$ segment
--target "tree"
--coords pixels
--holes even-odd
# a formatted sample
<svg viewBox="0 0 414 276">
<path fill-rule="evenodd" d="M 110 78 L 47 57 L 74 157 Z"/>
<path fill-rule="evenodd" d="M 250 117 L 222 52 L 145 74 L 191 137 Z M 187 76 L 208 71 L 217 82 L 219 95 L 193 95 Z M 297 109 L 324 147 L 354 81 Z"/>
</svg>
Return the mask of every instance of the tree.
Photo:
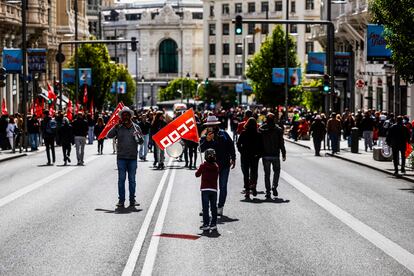
<svg viewBox="0 0 414 276">
<path fill-rule="evenodd" d="M 193 79 L 182 78 L 178 78 L 173 80 L 167 85 L 167 87 L 160 89 L 159 98 L 160 101 L 165 101 L 179 99 L 181 98 L 181 94 L 180 91 L 183 90 L 183 95 L 182 95 L 184 99 L 191 98 L 193 98 L 197 89 L 197 82 Z"/>
<path fill-rule="evenodd" d="M 414 82 L 414 28 L 414 8 L 412 0 L 371 0 L 370 5 L 370 12 L 374 23 L 384 25 L 385 29 L 385 39 L 388 46 L 392 51 L 392 60 L 395 66 L 396 70 L 405 81 L 410 82 Z"/>
<path fill-rule="evenodd" d="M 84 44 L 79 47 L 78 54 L 78 68 L 92 68 L 92 86 L 88 88 L 89 102 L 93 99 L 97 109 L 102 109 L 104 103 L 107 99 L 112 83 L 115 79 L 116 75 L 116 67 L 111 61 L 107 46 L 104 44 Z M 74 56 L 69 62 L 69 67 L 74 68 L 75 62 Z M 80 88 L 78 95 L 79 96 L 78 100 L 81 100 L 83 93 Z"/>
<path fill-rule="evenodd" d="M 118 102 L 119 102 L 123 101 L 124 105 L 129 106 L 133 105 L 133 101 L 136 91 L 136 84 L 134 80 L 130 74 L 127 68 L 122 64 L 118 64 L 116 65 L 115 66 L 115 79 L 114 81 L 122 82 L 126 82 L 126 93 L 124 94 L 118 94 Z M 113 107 L 116 105 L 116 94 L 112 94 L 108 93 L 107 98 Z"/>
<path fill-rule="evenodd" d="M 252 86 L 258 102 L 273 106 L 285 103 L 284 102 L 284 85 L 276 85 L 272 83 L 272 68 L 280 68 L 285 66 L 285 33 L 280 25 L 277 25 L 270 36 L 268 36 L 258 52 L 248 62 L 249 67 L 246 75 L 252 82 Z M 289 35 L 288 44 L 288 67 L 295 67 L 299 66 L 297 59 L 296 50 L 294 44 L 293 38 Z"/>
</svg>

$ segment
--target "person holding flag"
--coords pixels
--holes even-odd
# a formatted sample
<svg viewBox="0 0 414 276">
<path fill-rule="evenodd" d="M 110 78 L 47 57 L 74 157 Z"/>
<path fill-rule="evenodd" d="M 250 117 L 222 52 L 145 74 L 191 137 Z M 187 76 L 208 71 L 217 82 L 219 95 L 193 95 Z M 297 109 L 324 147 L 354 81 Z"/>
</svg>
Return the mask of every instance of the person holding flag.
<svg viewBox="0 0 414 276">
<path fill-rule="evenodd" d="M 118 113 L 118 124 L 113 127 L 107 134 L 107 138 L 116 138 L 118 142 L 117 145 L 117 156 L 118 178 L 118 199 L 117 208 L 124 208 L 125 198 L 125 184 L 127 173 L 128 175 L 130 208 L 136 205 L 135 195 L 136 187 L 136 173 L 138 162 L 137 163 L 138 155 L 138 145 L 143 143 L 142 133 L 140 128 L 132 120 L 134 112 L 127 107 L 124 106 Z"/>
</svg>

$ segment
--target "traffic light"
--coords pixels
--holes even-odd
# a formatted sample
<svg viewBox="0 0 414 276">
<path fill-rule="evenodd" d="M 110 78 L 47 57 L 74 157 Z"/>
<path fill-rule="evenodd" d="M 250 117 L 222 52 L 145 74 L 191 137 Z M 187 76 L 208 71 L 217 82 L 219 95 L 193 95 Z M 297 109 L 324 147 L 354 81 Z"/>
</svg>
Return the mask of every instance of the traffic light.
<svg viewBox="0 0 414 276">
<path fill-rule="evenodd" d="M 235 34 L 237 35 L 241 35 L 243 32 L 243 25 L 242 23 L 243 19 L 241 15 L 237 15 L 235 21 L 236 19 L 235 24 Z"/>
<path fill-rule="evenodd" d="M 7 73 L 6 69 L 3 67 L 1 67 L 0 70 L 0 87 L 5 87 L 6 85 L 5 80 L 6 82 Z"/>
<path fill-rule="evenodd" d="M 205 81 L 204 85 L 205 83 L 205 88 L 207 88 L 209 84 L 209 79 L 207 78 L 206 77 Z"/>
<path fill-rule="evenodd" d="M 327 74 L 325 74 L 323 78 L 323 92 L 325 93 L 329 93 L 330 91 L 330 76 Z"/>
<path fill-rule="evenodd" d="M 131 49 L 133 52 L 137 51 L 137 46 L 136 37 L 132 37 L 131 40 L 132 40 L 131 45 Z"/>
</svg>

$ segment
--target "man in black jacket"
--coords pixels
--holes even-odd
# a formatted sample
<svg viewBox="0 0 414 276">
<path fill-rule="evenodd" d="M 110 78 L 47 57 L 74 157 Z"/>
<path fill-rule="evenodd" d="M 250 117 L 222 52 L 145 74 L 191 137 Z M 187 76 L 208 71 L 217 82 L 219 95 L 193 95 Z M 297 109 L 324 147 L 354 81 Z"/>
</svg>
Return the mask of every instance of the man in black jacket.
<svg viewBox="0 0 414 276">
<path fill-rule="evenodd" d="M 86 142 L 86 137 L 88 133 L 88 124 L 86 120 L 84 118 L 82 113 L 78 113 L 76 120 L 72 123 L 74 139 L 76 149 L 76 153 L 78 162 L 77 165 L 79 166 L 83 166 L 84 164 L 84 150 Z"/>
<path fill-rule="evenodd" d="M 208 149 L 214 149 L 217 155 L 217 162 L 219 166 L 219 190 L 218 215 L 223 215 L 223 209 L 226 201 L 227 193 L 227 185 L 230 171 L 230 167 L 233 170 L 235 166 L 236 156 L 235 147 L 233 141 L 227 133 L 228 132 L 218 129 L 221 123 L 216 116 L 212 115 L 207 117 L 207 122 L 203 125 L 206 126 L 206 130 L 202 134 L 200 141 L 200 146 L 202 153 Z"/>
<path fill-rule="evenodd" d="M 276 198 L 279 195 L 277 190 L 281 167 L 280 162 L 280 151 L 282 154 L 282 160 L 285 161 L 286 159 L 286 151 L 284 143 L 283 132 L 282 128 L 281 128 L 275 124 L 275 114 L 269 113 L 266 117 L 266 123 L 262 125 L 259 129 L 259 131 L 262 135 L 263 143 L 263 148 L 262 159 L 265 175 L 266 199 L 271 199 L 270 190 L 272 189 L 273 194 Z M 273 184 L 271 189 L 270 183 L 271 167 L 272 165 L 274 173 L 273 180 Z"/>
<path fill-rule="evenodd" d="M 64 117 L 63 120 L 63 124 L 58 131 L 58 135 L 59 134 L 62 147 L 64 163 L 64 166 L 67 166 L 67 162 L 71 163 L 70 157 L 71 147 L 74 143 L 73 129 L 69 122 L 68 118 Z"/>
<path fill-rule="evenodd" d="M 387 135 L 386 142 L 392 149 L 393 155 L 394 171 L 395 169 L 394 175 L 398 177 L 399 154 L 401 154 L 401 173 L 405 173 L 405 156 L 406 146 L 410 139 L 410 134 L 408 128 L 403 125 L 403 117 L 398 115 L 396 124 L 392 125 L 389 130 Z"/>
<path fill-rule="evenodd" d="M 320 156 L 321 144 L 324 139 L 326 132 L 326 127 L 324 123 L 322 122 L 321 117 L 320 115 L 316 115 L 315 119 L 310 128 L 310 135 L 312 135 L 315 152 L 315 156 Z"/>
</svg>

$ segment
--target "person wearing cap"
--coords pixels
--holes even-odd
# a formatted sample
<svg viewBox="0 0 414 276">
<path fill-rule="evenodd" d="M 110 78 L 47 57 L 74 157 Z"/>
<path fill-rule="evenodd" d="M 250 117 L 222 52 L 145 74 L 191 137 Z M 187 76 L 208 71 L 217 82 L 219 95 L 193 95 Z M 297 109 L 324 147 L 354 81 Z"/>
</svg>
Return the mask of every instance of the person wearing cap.
<svg viewBox="0 0 414 276">
<path fill-rule="evenodd" d="M 226 201 L 227 193 L 227 187 L 230 169 L 234 169 L 236 160 L 236 156 L 235 147 L 233 141 L 226 131 L 222 131 L 219 127 L 221 123 L 215 115 L 209 115 L 204 125 L 206 128 L 202 133 L 200 141 L 200 148 L 203 153 L 209 148 L 214 149 L 217 155 L 217 162 L 219 166 L 219 191 L 218 211 L 218 215 L 223 215 L 223 209 Z"/>
<path fill-rule="evenodd" d="M 76 148 L 77 164 L 79 166 L 83 166 L 84 164 L 84 150 L 86 142 L 86 138 L 88 131 L 88 124 L 83 115 L 80 111 L 77 115 L 76 121 L 75 119 L 72 124 L 74 137 L 75 147 Z"/>
<path fill-rule="evenodd" d="M 132 119 L 134 112 L 127 107 L 125 107 L 117 114 L 120 118 L 119 124 L 112 128 L 107 135 L 108 138 L 117 138 L 117 157 L 118 179 L 118 197 L 119 201 L 117 205 L 118 209 L 124 207 L 125 197 L 125 186 L 126 176 L 128 173 L 129 191 L 129 199 L 131 207 L 135 206 L 136 175 L 138 154 L 138 146 L 143 140 L 141 130 L 137 124 L 133 123 Z"/>
<path fill-rule="evenodd" d="M 71 147 L 74 143 L 74 138 L 72 125 L 70 123 L 68 118 L 64 117 L 62 121 L 63 123 L 61 127 L 59 128 L 58 133 L 59 135 L 62 148 L 64 165 L 65 167 L 67 164 L 67 162 L 71 163 L 70 155 L 71 151 Z"/>
<path fill-rule="evenodd" d="M 280 161 L 280 153 L 282 153 L 282 158 L 284 162 L 286 159 L 286 151 L 284 143 L 283 132 L 282 128 L 277 125 L 275 121 L 275 116 L 272 112 L 266 115 L 266 123 L 262 125 L 259 129 L 259 133 L 261 133 L 262 139 L 263 148 L 262 153 L 262 159 L 265 176 L 266 199 L 270 199 L 271 197 L 270 191 L 272 190 L 273 196 L 277 197 L 278 193 L 277 189 L 278 185 L 281 168 Z M 270 177 L 271 175 L 271 168 L 272 166 L 274 174 L 273 177 L 272 188 L 271 185 Z"/>
<path fill-rule="evenodd" d="M 320 156 L 321 144 L 324 139 L 326 132 L 326 127 L 320 115 L 316 115 L 314 121 L 311 126 L 310 129 L 310 135 L 312 135 L 315 152 L 315 156 Z"/>
</svg>

